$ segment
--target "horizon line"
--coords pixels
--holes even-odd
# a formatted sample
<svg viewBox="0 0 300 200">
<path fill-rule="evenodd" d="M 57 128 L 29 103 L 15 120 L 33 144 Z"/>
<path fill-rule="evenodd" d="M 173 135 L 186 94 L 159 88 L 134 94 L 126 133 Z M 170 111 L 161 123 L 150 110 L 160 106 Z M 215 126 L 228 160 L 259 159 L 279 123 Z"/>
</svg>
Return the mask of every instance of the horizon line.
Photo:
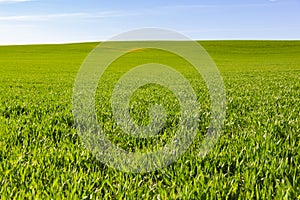
<svg viewBox="0 0 300 200">
<path fill-rule="evenodd" d="M 194 40 L 122 40 L 124 41 L 116 40 L 94 40 L 80 41 L 60 42 L 52 42 L 46 43 L 48 42 L 42 43 L 24 43 L 0 44 L 0 47 L 11 46 L 25 46 L 44 45 L 60 45 L 77 44 L 94 43 L 113 42 L 140 42 L 138 41 L 145 42 L 178 42 L 193 41 L 197 42 L 214 41 L 259 41 L 300 41 L 300 39 L 196 39 Z"/>
</svg>

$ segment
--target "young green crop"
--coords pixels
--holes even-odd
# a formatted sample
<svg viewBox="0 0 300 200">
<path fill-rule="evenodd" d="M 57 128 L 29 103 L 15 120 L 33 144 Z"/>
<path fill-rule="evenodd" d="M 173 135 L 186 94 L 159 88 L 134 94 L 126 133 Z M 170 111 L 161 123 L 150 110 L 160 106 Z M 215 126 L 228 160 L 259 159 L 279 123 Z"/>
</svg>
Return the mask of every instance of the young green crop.
<svg viewBox="0 0 300 200">
<path fill-rule="evenodd" d="M 154 102 L 161 102 L 165 105 L 168 115 L 167 124 L 161 134 L 149 140 L 136 139 L 122 132 L 113 121 L 110 105 L 111 90 L 118 79 L 132 65 L 148 61 L 154 58 L 177 69 L 189 80 L 195 91 L 201 106 L 198 133 L 197 137 L 188 150 L 178 161 L 165 168 L 151 173 L 137 174 L 120 172 L 101 163 L 86 150 L 75 130 L 72 112 L 72 92 L 77 73 L 84 59 L 97 43 L 57 45 L 0 46 L 0 199 L 22 199 L 26 198 L 49 199 L 204 199 L 212 198 L 233 199 L 300 199 L 300 123 L 299 119 L 300 107 L 300 41 L 201 41 L 201 45 L 209 52 L 219 69 L 225 83 L 227 99 L 227 112 L 224 130 L 215 148 L 204 158 L 200 158 L 197 152 L 209 123 L 210 107 L 209 96 L 205 85 L 200 76 L 196 74 L 191 66 L 185 65 L 183 60 L 177 59 L 170 54 L 154 50 L 131 52 L 119 60 L 107 71 L 99 82 L 96 105 L 98 120 L 105 128 L 110 139 L 124 149 L 131 151 L 144 151 L 156 149 L 164 145 L 174 133 L 180 114 L 178 102 L 170 91 L 157 85 L 148 85 L 135 92 L 130 103 L 132 117 L 139 124 L 149 124 L 148 107 Z"/>
</svg>

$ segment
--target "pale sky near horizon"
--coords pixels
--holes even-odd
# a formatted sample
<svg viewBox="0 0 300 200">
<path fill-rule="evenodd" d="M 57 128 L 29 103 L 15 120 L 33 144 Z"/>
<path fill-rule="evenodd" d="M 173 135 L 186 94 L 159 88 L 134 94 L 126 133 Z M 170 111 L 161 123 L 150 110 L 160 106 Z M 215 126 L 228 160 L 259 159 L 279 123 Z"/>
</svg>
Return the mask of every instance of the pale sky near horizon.
<svg viewBox="0 0 300 200">
<path fill-rule="evenodd" d="M 300 40 L 300 0 L 245 0 L 241 1 L 225 0 L 153 0 L 149 1 L 141 0 L 108 0 L 104 1 L 100 0 L 0 0 L 0 45 L 15 44 L 58 43 L 93 41 L 101 41 L 109 39 L 118 34 L 135 29 L 153 27 L 173 30 L 183 34 L 192 39 L 199 40 L 253 39 L 282 40 Z"/>
</svg>

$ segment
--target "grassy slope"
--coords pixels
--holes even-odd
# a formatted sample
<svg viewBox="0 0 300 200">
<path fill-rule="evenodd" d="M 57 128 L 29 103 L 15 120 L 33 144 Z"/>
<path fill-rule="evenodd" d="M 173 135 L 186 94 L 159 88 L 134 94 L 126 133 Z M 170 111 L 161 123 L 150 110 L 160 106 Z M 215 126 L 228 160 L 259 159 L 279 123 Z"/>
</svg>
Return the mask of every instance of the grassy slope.
<svg viewBox="0 0 300 200">
<path fill-rule="evenodd" d="M 33 195 L 37 197 L 98 198 L 108 197 L 121 198 L 159 196 L 163 199 L 167 197 L 191 198 L 222 197 L 259 197 L 294 198 L 300 195 L 299 163 L 300 147 L 299 105 L 300 67 L 300 42 L 290 41 L 273 42 L 269 41 L 206 41 L 201 43 L 209 52 L 223 75 L 227 93 L 227 117 L 223 134 L 214 150 L 202 160 L 189 152 L 177 162 L 164 169 L 149 174 L 131 174 L 119 172 L 100 163 L 84 149 L 74 129 L 71 108 L 72 89 L 76 75 L 82 61 L 96 45 L 95 43 L 59 45 L 16 46 L 0 47 L 0 198 L 17 197 L 29 197 Z"/>
</svg>

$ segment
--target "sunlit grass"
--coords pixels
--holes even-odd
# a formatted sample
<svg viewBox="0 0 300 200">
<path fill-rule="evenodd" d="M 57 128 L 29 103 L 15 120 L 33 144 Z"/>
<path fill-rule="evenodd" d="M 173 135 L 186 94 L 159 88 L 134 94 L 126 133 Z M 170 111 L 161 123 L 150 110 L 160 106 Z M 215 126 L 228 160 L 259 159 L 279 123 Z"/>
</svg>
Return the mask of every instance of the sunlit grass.
<svg viewBox="0 0 300 200">
<path fill-rule="evenodd" d="M 73 125 L 72 106 L 72 95 L 74 82 L 81 63 L 88 54 L 97 44 L 93 43 L 80 44 L 23 46 L 0 47 L 0 197 L 4 199 L 34 197 L 38 199 L 50 198 L 55 199 L 95 199 L 111 198 L 122 199 L 204 199 L 210 198 L 273 199 L 300 199 L 300 133 L 300 123 L 299 119 L 300 107 L 300 41 L 226 41 L 210 42 L 206 41 L 201 43 L 215 61 L 224 79 L 227 97 L 227 113 L 224 130 L 215 148 L 204 158 L 200 158 L 197 151 L 209 123 L 210 112 L 209 97 L 202 79 L 191 68 L 183 67 L 181 61 L 174 60 L 172 56 L 158 51 L 137 50 L 132 52 L 120 62 L 124 68 L 111 68 L 99 83 L 107 90 L 99 87 L 97 91 L 97 106 L 99 123 L 105 123 L 108 131 L 114 128 L 108 135 L 113 142 L 130 151 L 152 149 L 164 145 L 172 134 L 171 128 L 177 123 L 180 109 L 172 94 L 164 88 L 145 86 L 135 93 L 131 101 L 133 119 L 138 123 L 148 123 L 147 106 L 160 100 L 162 94 L 170 101 L 163 101 L 170 115 L 165 134 L 149 140 L 138 140 L 121 132 L 113 124 L 109 104 L 110 90 L 129 64 L 128 60 L 137 56 L 141 62 L 152 57 L 175 67 L 189 80 L 195 91 L 201 106 L 199 131 L 196 139 L 184 156 L 176 162 L 166 168 L 146 174 L 135 174 L 120 172 L 97 161 L 84 147 Z"/>
</svg>

